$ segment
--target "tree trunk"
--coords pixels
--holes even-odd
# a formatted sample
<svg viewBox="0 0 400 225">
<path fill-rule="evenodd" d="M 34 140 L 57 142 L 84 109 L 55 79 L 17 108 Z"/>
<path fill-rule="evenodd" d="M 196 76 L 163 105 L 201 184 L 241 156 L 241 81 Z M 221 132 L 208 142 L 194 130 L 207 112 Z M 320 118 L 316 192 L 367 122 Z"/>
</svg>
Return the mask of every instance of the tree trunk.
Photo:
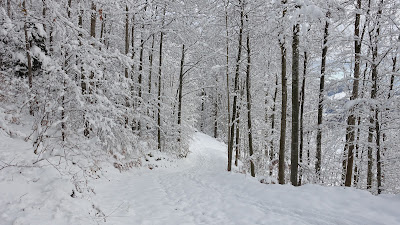
<svg viewBox="0 0 400 225">
<path fill-rule="evenodd" d="M 286 128 L 287 94 L 287 89 L 286 66 L 286 56 L 285 39 L 284 37 L 280 40 L 281 58 L 281 79 L 282 91 L 281 118 L 280 140 L 279 153 L 279 157 L 278 176 L 279 184 L 285 184 L 285 150 L 286 132 Z M 286 7 L 283 11 L 283 16 L 281 17 L 285 17 L 286 11 Z M 286 0 L 283 0 L 282 3 L 286 5 Z"/>
<path fill-rule="evenodd" d="M 231 136 L 229 141 L 230 141 L 228 152 L 228 171 L 232 171 L 231 170 L 233 147 L 233 142 L 234 126 L 236 118 L 237 99 L 239 92 L 238 94 L 239 88 L 239 81 L 240 67 L 240 63 L 242 47 L 242 40 L 244 20 L 243 18 L 244 16 L 244 7 L 242 1 L 243 0 L 239 0 L 239 4 L 241 8 L 240 15 L 240 21 L 239 36 L 238 49 L 238 53 L 236 62 L 235 81 L 234 90 L 235 94 L 233 100 L 233 101 L 232 122 L 230 134 Z"/>
<path fill-rule="evenodd" d="M 95 1 L 92 1 L 91 6 L 91 10 L 92 10 L 91 14 L 90 31 L 90 36 L 94 38 L 95 38 L 96 34 L 96 6 L 94 2 Z"/>
<path fill-rule="evenodd" d="M 160 34 L 159 53 L 159 62 L 158 81 L 158 100 L 157 119 L 157 123 L 158 127 L 157 132 L 158 148 L 160 152 L 161 150 L 161 88 L 162 82 L 161 84 L 162 78 L 162 59 L 163 39 L 163 33 L 161 30 Z M 163 13 L 162 24 L 162 28 L 164 25 L 166 9 L 166 6 L 164 6 Z"/>
<path fill-rule="evenodd" d="M 130 49 L 129 42 L 129 10 L 127 4 L 126 7 L 126 12 L 125 29 L 125 54 L 126 56 L 129 52 L 129 47 Z M 128 72 L 128 68 L 126 66 L 125 71 L 125 78 L 129 78 Z M 103 26 L 102 27 L 103 29 Z"/>
<path fill-rule="evenodd" d="M 240 119 L 240 106 L 239 104 L 236 114 L 236 123 L 234 123 L 235 127 L 236 127 L 235 142 L 235 166 L 238 166 L 238 161 L 240 158 L 240 147 L 239 143 L 240 137 Z"/>
<path fill-rule="evenodd" d="M 227 0 L 226 6 L 224 0 L 225 14 L 225 20 L 226 40 L 226 79 L 227 87 L 226 85 L 227 97 L 227 107 L 228 127 L 227 133 L 228 153 L 228 171 L 230 171 L 230 166 L 232 159 L 232 154 L 233 154 L 231 146 L 231 140 L 230 142 L 231 136 L 231 131 L 233 124 L 231 123 L 230 106 L 230 95 L 229 76 L 229 40 L 228 21 L 228 14 L 227 9 L 229 2 L 229 0 Z"/>
<path fill-rule="evenodd" d="M 379 114 L 379 110 L 378 106 L 374 102 L 371 108 L 370 124 L 368 138 L 369 145 L 368 148 L 368 161 L 367 184 L 367 189 L 370 189 L 372 186 L 372 180 L 373 174 L 372 170 L 373 164 L 372 148 L 373 144 L 374 132 L 376 133 L 375 139 L 377 163 L 377 186 L 378 194 L 382 193 L 381 192 L 381 173 L 380 150 L 380 135 Z M 382 11 L 383 0 L 381 0 L 379 4 L 378 9 L 374 30 L 370 31 L 370 35 L 372 54 L 372 83 L 371 96 L 372 102 L 377 98 L 378 88 L 378 51 L 378 46 L 380 31 L 380 19 Z"/>
<path fill-rule="evenodd" d="M 358 117 L 357 122 L 357 128 L 355 152 L 355 156 L 356 162 L 358 162 L 357 161 L 361 155 L 360 153 L 359 155 L 359 148 L 360 132 L 361 132 L 360 127 L 361 121 L 361 117 Z M 359 180 L 359 171 L 357 163 L 356 163 L 354 163 L 354 178 L 353 183 L 356 188 Z"/>
<path fill-rule="evenodd" d="M 214 103 L 214 138 L 217 138 L 218 136 L 218 104 L 219 96 L 217 92 L 217 94 L 216 99 Z"/>
<path fill-rule="evenodd" d="M 293 186 L 298 186 L 298 162 L 299 140 L 298 142 L 299 136 L 299 78 L 299 35 L 298 37 L 299 29 L 299 24 L 295 24 L 293 28 L 293 32 L 292 55 L 292 131 L 291 154 L 291 182 Z"/>
<path fill-rule="evenodd" d="M 143 66 L 144 58 L 143 60 L 144 50 L 144 44 L 145 42 L 143 32 L 144 34 L 145 25 L 143 20 L 142 27 L 140 46 L 139 59 L 138 78 L 138 104 L 139 108 L 142 103 L 143 99 L 142 98 L 142 88 L 143 70 Z M 139 132 L 140 135 L 141 127 L 141 123 L 140 118 L 137 122 L 137 129 Z M 144 12 L 146 12 L 147 6 L 147 1 L 146 4 L 144 8 Z"/>
<path fill-rule="evenodd" d="M 10 19 L 11 19 L 11 0 L 7 0 L 7 14 Z"/>
<path fill-rule="evenodd" d="M 253 144 L 252 131 L 251 110 L 251 91 L 250 74 L 251 58 L 250 39 L 249 35 L 250 35 L 248 31 L 247 36 L 246 46 L 247 48 L 247 58 L 246 79 L 246 83 L 247 103 L 247 107 L 248 135 L 248 141 L 249 149 L 250 161 L 251 165 L 250 166 L 251 172 L 251 176 L 255 177 L 255 172 L 254 163 L 252 158 L 253 152 Z M 247 24 L 248 22 L 248 15 L 246 15 Z"/>
<path fill-rule="evenodd" d="M 354 142 L 355 136 L 354 128 L 356 120 L 356 116 L 353 108 L 353 111 L 347 119 L 346 138 L 346 146 L 348 151 L 347 154 L 347 162 L 342 163 L 345 165 L 345 186 L 350 187 L 351 185 L 353 166 L 353 152 L 355 144 Z M 357 8 L 358 10 L 356 14 L 354 35 L 355 39 L 354 43 L 355 47 L 355 58 L 354 77 L 352 95 L 350 100 L 356 100 L 358 97 L 358 93 L 360 70 L 360 59 L 361 49 L 360 26 L 360 15 L 359 10 L 361 10 L 361 0 L 357 0 Z"/>
<path fill-rule="evenodd" d="M 320 180 L 321 167 L 321 163 L 322 141 L 322 132 L 323 110 L 324 91 L 325 79 L 325 69 L 327 52 L 328 48 L 327 44 L 329 24 L 328 20 L 329 15 L 329 11 L 326 16 L 326 20 L 325 24 L 324 33 L 323 45 L 322 54 L 321 71 L 320 80 L 319 99 L 318 106 L 318 116 L 317 137 L 316 158 L 315 168 L 315 172 L 318 180 Z"/>
<path fill-rule="evenodd" d="M 273 99 L 273 104 L 271 118 L 271 134 L 270 147 L 270 151 L 269 155 L 270 161 L 271 166 L 270 167 L 269 175 L 272 176 L 273 172 L 272 160 L 276 157 L 274 157 L 275 154 L 274 149 L 274 142 L 273 138 L 275 131 L 275 119 L 276 107 L 276 103 L 278 88 L 278 77 L 276 74 L 275 79 L 275 85 Z"/>
<path fill-rule="evenodd" d="M 93 39 L 92 45 L 94 46 L 95 45 L 94 40 L 96 37 L 96 6 L 94 2 L 95 1 L 92 1 L 91 10 L 92 10 L 91 13 L 90 31 L 90 35 Z M 91 71 L 89 79 L 90 80 L 89 87 L 89 94 L 93 94 L 94 84 L 94 71 Z M 94 100 L 90 99 L 90 102 L 93 103 L 93 101 Z M 89 97 L 92 98 L 92 96 Z"/>
<path fill-rule="evenodd" d="M 182 141 L 181 140 L 181 131 L 182 133 L 181 125 L 182 107 L 182 98 L 183 80 L 183 75 L 184 75 L 183 71 L 185 54 L 185 46 L 183 43 L 182 48 L 182 50 L 180 66 L 179 83 L 179 88 L 178 107 L 178 130 L 179 128 L 178 135 L 178 142 Z"/>
<path fill-rule="evenodd" d="M 24 27 L 25 43 L 25 47 L 27 59 L 28 73 L 28 83 L 30 91 L 33 91 L 31 90 L 32 88 L 32 62 L 30 50 L 31 44 L 28 35 L 27 19 L 27 15 L 26 0 L 24 0 L 22 4 L 25 18 Z M 33 115 L 33 108 L 31 103 L 30 108 L 30 115 Z"/>
<path fill-rule="evenodd" d="M 67 13 L 69 19 L 71 16 L 71 10 L 72 0 L 68 0 L 68 6 Z"/>
<path fill-rule="evenodd" d="M 155 37 L 153 33 L 152 38 L 152 40 L 150 52 L 149 57 L 149 71 L 148 88 L 148 93 L 150 97 L 152 90 L 152 75 L 153 61 L 154 47 L 155 41 Z"/>
<path fill-rule="evenodd" d="M 305 92 L 305 84 L 306 80 L 307 68 L 308 58 L 306 50 L 304 53 L 303 76 L 301 88 L 300 107 L 300 136 L 299 155 L 299 161 L 300 165 L 299 176 L 299 180 L 298 185 L 300 186 L 302 185 L 303 165 L 303 157 L 304 133 L 304 129 L 303 125 L 304 119 L 304 112 Z"/>
</svg>

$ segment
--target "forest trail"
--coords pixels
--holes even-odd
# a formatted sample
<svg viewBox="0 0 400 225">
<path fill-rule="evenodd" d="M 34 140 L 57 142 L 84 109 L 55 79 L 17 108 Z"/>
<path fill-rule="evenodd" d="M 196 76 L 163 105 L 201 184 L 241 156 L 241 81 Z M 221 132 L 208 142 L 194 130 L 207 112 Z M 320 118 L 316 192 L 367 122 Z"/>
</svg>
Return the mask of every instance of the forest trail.
<svg viewBox="0 0 400 225">
<path fill-rule="evenodd" d="M 400 224 L 400 216 L 398 212 L 400 205 L 400 198 L 391 196 L 373 196 L 369 192 L 339 187 L 323 187 L 315 185 L 307 185 L 296 188 L 290 185 L 264 185 L 248 175 L 226 172 L 226 146 L 211 137 L 200 133 L 196 133 L 190 147 L 191 154 L 175 168 L 169 168 L 150 170 L 131 171 L 113 175 L 111 182 L 101 179 L 95 186 L 96 195 L 93 200 L 104 215 L 99 223 L 118 225 L 127 224 L 280 224 L 340 224 L 344 225 L 357 224 Z"/>
</svg>

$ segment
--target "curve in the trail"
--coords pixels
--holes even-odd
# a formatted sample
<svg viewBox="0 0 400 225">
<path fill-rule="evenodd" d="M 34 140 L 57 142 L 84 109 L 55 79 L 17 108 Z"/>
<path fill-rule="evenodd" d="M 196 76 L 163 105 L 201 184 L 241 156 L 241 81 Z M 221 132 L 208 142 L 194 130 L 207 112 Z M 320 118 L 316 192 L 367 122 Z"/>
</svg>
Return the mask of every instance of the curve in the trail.
<svg viewBox="0 0 400 225">
<path fill-rule="evenodd" d="M 370 195 L 368 192 L 334 187 L 323 187 L 315 185 L 308 185 L 296 188 L 289 185 L 268 185 L 262 184 L 252 177 L 241 174 L 226 172 L 226 146 L 211 137 L 200 133 L 196 133 L 190 147 L 191 152 L 186 160 L 179 162 L 179 167 L 152 171 L 127 173 L 113 178 L 111 182 L 96 186 L 97 194 L 94 200 L 101 208 L 104 213 L 107 224 L 195 224 L 319 224 L 342 224 L 346 225 L 365 224 L 400 224 L 400 218 L 396 211 L 400 206 L 400 201 Z"/>
</svg>

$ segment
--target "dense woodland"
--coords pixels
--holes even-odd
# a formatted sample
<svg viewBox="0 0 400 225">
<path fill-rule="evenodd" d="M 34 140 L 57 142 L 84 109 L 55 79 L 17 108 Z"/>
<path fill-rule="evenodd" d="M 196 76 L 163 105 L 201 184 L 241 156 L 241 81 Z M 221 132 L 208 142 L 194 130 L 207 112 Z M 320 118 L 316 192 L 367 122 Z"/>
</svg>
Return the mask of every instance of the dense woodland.
<svg viewBox="0 0 400 225">
<path fill-rule="evenodd" d="M 4 112 L 9 104 L 19 106 L 12 113 L 34 121 L 29 139 L 34 142 L 34 151 L 39 161 L 57 156 L 67 161 L 81 154 L 88 160 L 79 162 L 82 169 L 89 162 L 105 160 L 124 170 L 140 165 L 140 160 L 146 149 L 154 149 L 182 159 L 189 154 L 188 144 L 194 132 L 203 132 L 225 142 L 228 146 L 227 169 L 257 176 L 262 182 L 298 185 L 310 183 L 332 186 L 344 185 L 369 190 L 375 194 L 400 192 L 400 126 L 400 72 L 400 2 L 396 0 L 332 0 L 326 1 L 306 0 L 177 0 L 0 0 L 0 103 Z"/>
</svg>

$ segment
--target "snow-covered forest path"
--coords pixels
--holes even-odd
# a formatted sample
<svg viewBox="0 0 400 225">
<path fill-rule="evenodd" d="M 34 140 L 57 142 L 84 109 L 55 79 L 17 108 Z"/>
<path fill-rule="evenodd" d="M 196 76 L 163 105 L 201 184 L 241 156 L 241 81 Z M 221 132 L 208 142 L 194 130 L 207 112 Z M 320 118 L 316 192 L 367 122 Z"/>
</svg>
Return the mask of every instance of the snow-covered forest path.
<svg viewBox="0 0 400 225">
<path fill-rule="evenodd" d="M 118 176 L 108 177 L 112 181 L 99 180 L 96 186 L 96 195 L 93 200 L 104 214 L 103 220 L 110 224 L 278 224 L 400 224 L 400 216 L 398 212 L 400 205 L 400 198 L 386 195 L 376 197 L 365 191 L 335 187 L 323 187 L 315 185 L 307 185 L 295 188 L 289 185 L 265 185 L 247 175 L 226 172 L 226 146 L 212 138 L 197 132 L 190 147 L 191 152 L 188 157 L 175 168 L 160 169 L 136 172 L 125 172 Z"/>
</svg>

